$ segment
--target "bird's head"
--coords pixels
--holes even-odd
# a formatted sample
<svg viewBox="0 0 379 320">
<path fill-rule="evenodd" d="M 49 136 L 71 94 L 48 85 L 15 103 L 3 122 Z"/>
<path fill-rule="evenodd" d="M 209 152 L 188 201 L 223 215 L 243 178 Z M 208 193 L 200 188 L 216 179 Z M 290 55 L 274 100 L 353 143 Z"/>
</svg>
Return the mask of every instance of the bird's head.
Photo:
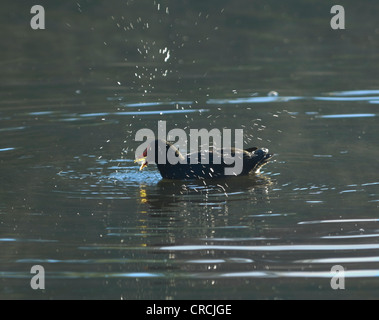
<svg viewBox="0 0 379 320">
<path fill-rule="evenodd" d="M 167 163 L 167 153 L 170 148 L 176 155 L 181 156 L 178 150 L 173 146 L 171 142 L 168 142 L 161 139 L 157 139 L 152 141 L 139 157 L 134 161 L 142 164 L 141 165 L 139 170 L 141 171 L 150 163 Z"/>
<path fill-rule="evenodd" d="M 141 163 L 140 169 L 138 170 L 142 171 L 148 164 L 147 157 L 148 148 L 146 148 L 141 156 L 135 160 L 135 163 Z"/>
</svg>

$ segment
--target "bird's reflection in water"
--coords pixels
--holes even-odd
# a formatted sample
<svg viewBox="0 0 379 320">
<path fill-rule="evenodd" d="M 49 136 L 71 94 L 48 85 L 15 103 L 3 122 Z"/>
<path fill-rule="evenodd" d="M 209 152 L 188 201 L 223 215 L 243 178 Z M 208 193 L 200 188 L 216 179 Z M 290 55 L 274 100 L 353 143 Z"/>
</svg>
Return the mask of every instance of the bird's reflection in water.
<svg viewBox="0 0 379 320">
<path fill-rule="evenodd" d="M 208 180 L 193 180 L 189 181 L 179 180 L 169 180 L 161 179 L 155 187 L 140 185 L 139 193 L 139 203 L 144 207 L 143 211 L 147 211 L 153 214 L 166 212 L 166 213 L 184 209 L 188 205 L 200 207 L 216 207 L 225 206 L 227 202 L 236 200 L 247 201 L 269 200 L 269 193 L 270 187 L 275 183 L 269 176 L 261 175 L 253 175 L 229 178 L 224 178 Z"/>
<path fill-rule="evenodd" d="M 142 204 L 147 203 L 147 198 L 146 185 L 140 185 L 139 194 L 140 203 Z"/>
<path fill-rule="evenodd" d="M 159 247 L 163 244 L 168 245 L 181 245 L 184 238 L 186 243 L 203 243 L 203 239 L 209 240 L 214 238 L 231 235 L 260 236 L 260 232 L 248 216 L 251 212 L 252 204 L 262 204 L 264 208 L 270 200 L 270 191 L 274 182 L 270 177 L 263 175 L 249 175 L 251 176 L 235 177 L 228 179 L 198 180 L 188 181 L 161 180 L 154 186 L 141 184 L 138 193 L 138 208 L 139 214 L 137 227 L 140 237 L 138 241 L 140 247 Z M 175 261 L 178 257 L 178 252 L 169 253 L 168 261 Z"/>
</svg>

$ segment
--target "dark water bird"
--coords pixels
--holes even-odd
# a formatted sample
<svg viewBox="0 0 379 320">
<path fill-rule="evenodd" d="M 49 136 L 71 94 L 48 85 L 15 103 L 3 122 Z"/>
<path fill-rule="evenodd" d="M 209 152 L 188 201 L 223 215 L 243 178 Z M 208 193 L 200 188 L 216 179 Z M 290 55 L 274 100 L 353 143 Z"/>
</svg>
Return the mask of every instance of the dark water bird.
<svg viewBox="0 0 379 320">
<path fill-rule="evenodd" d="M 225 178 L 231 176 L 240 176 L 247 175 L 251 172 L 255 173 L 272 158 L 273 155 L 268 153 L 268 149 L 255 147 L 246 149 L 231 148 L 229 153 L 224 149 L 215 149 L 204 152 L 199 152 L 183 155 L 179 151 L 172 143 L 159 139 L 152 141 L 144 151 L 141 157 L 134 161 L 141 163 L 140 171 L 150 162 L 156 163 L 162 178 L 167 179 L 189 180 L 190 179 L 202 179 Z"/>
</svg>

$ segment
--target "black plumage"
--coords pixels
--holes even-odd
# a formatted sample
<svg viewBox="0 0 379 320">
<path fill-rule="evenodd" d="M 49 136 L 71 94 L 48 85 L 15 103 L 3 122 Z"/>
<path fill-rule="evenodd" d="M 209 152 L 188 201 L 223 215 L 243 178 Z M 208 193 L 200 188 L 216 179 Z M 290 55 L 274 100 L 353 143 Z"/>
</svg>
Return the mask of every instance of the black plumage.
<svg viewBox="0 0 379 320">
<path fill-rule="evenodd" d="M 204 152 L 198 152 L 186 155 L 182 155 L 176 147 L 172 143 L 159 139 L 151 142 L 147 149 L 144 152 L 141 158 L 136 160 L 142 163 L 140 171 L 150 162 L 156 163 L 161 175 L 164 179 L 178 179 L 182 180 L 193 179 L 210 179 L 223 177 L 247 175 L 251 172 L 256 172 L 271 159 L 272 155 L 268 153 L 268 149 L 254 147 L 243 150 L 241 149 L 231 148 L 229 153 L 224 149 L 211 150 Z M 172 165 L 173 159 L 178 163 Z M 242 164 L 242 167 L 236 166 L 237 163 Z"/>
</svg>

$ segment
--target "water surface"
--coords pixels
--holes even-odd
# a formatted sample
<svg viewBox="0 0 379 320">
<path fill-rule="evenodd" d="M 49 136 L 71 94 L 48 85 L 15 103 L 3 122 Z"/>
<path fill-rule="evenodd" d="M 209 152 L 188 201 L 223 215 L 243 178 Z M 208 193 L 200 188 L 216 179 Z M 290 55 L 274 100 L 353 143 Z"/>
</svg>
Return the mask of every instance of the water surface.
<svg viewBox="0 0 379 320">
<path fill-rule="evenodd" d="M 256 6 L 241 0 L 239 6 L 221 1 L 218 5 L 163 3 L 114 1 L 114 6 L 87 1 L 51 6 L 46 30 L 35 32 L 20 24 L 14 12 L 30 7 L 18 4 L 1 4 L 9 15 L 1 22 L 5 48 L 0 54 L 2 66 L 0 116 L 0 298 L 7 299 L 229 299 L 378 298 L 379 252 L 379 171 L 377 146 L 379 89 L 377 84 L 378 44 L 370 8 L 360 8 L 366 23 L 351 19 L 349 29 L 335 34 L 329 27 L 330 9 L 311 1 L 308 8 L 271 2 Z M 263 168 L 260 174 L 237 178 L 201 181 L 163 181 L 153 165 L 140 172 L 134 161 L 134 150 L 140 145 L 133 138 L 139 128 L 157 130 L 158 120 L 167 120 L 167 129 L 243 129 L 245 147 L 262 146 L 275 153 L 275 160 Z M 31 290 L 32 265 L 43 265 L 46 273 L 46 289 Z M 333 290 L 330 285 L 334 265 L 345 267 L 345 290 Z"/>
</svg>

